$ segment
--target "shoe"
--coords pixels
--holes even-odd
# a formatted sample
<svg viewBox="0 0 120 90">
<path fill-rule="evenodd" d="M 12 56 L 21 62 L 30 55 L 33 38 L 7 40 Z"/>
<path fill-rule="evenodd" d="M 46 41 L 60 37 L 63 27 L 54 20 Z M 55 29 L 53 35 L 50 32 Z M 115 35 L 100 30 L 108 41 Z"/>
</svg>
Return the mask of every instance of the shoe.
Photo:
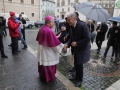
<svg viewBox="0 0 120 90">
<path fill-rule="evenodd" d="M 100 59 L 105 60 L 107 58 L 104 56 Z"/>
<path fill-rule="evenodd" d="M 25 46 L 21 49 L 27 49 L 28 48 L 27 45 L 23 45 Z"/>
<path fill-rule="evenodd" d="M 76 81 L 75 83 L 75 87 L 81 87 L 82 86 L 82 82 L 80 81 Z"/>
<path fill-rule="evenodd" d="M 18 53 L 22 51 L 18 50 L 15 52 L 19 52 Z"/>
<path fill-rule="evenodd" d="M 0 56 L 3 58 L 8 58 L 8 56 L 4 55 Z"/>
<path fill-rule="evenodd" d="M 70 72 L 74 72 L 75 71 L 74 66 L 73 68 L 68 71 Z"/>
<path fill-rule="evenodd" d="M 11 47 L 11 43 L 10 45 L 7 46 Z"/>
<path fill-rule="evenodd" d="M 113 59 L 113 57 L 110 58 Z"/>
<path fill-rule="evenodd" d="M 18 54 L 18 52 L 12 52 L 12 54 Z"/>
</svg>

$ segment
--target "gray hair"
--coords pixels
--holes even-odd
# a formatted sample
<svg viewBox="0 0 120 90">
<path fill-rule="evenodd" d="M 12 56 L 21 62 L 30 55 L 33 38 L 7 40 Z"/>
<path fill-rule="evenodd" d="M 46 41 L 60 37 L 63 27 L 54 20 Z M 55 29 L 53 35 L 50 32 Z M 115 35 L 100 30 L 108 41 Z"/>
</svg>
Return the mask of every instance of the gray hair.
<svg viewBox="0 0 120 90">
<path fill-rule="evenodd" d="M 67 15 L 73 18 L 77 18 L 76 14 L 74 13 L 70 13 L 72 14 Z"/>
<path fill-rule="evenodd" d="M 53 18 L 49 19 L 51 20 L 45 20 L 45 24 L 49 24 Z"/>
</svg>

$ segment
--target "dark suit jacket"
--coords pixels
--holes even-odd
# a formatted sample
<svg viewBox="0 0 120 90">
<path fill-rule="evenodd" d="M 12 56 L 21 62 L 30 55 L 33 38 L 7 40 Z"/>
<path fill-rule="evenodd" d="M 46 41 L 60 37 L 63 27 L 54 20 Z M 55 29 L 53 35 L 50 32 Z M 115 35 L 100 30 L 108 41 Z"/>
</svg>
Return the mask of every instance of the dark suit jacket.
<svg viewBox="0 0 120 90">
<path fill-rule="evenodd" d="M 96 39 L 99 40 L 104 41 L 106 32 L 107 32 L 108 28 L 109 27 L 105 24 L 102 24 L 98 26 L 96 30 L 96 31 L 99 30 L 101 31 L 97 33 Z"/>
<path fill-rule="evenodd" d="M 90 59 L 90 46 L 91 48 L 90 43 L 90 32 L 88 26 L 86 25 L 87 24 L 81 21 L 77 21 L 76 27 L 74 28 L 71 27 L 70 32 L 70 40 L 68 42 L 68 48 L 70 46 L 73 41 L 77 42 L 77 46 L 75 47 L 74 48 L 74 63 L 77 64 L 83 64 L 89 61 Z"/>
<path fill-rule="evenodd" d="M 117 34 L 115 34 L 115 30 L 118 30 L 118 27 L 114 27 L 110 28 L 107 34 L 107 38 L 109 38 L 108 41 L 107 45 L 108 44 L 112 46 L 116 45 L 115 44 L 115 39 L 117 38 Z"/>
<path fill-rule="evenodd" d="M 94 31 L 94 25 L 92 23 L 91 25 L 91 29 L 90 31 L 90 29 L 90 25 L 88 23 L 87 25 L 89 28 L 90 32 L 91 31 L 91 33 Z"/>
</svg>

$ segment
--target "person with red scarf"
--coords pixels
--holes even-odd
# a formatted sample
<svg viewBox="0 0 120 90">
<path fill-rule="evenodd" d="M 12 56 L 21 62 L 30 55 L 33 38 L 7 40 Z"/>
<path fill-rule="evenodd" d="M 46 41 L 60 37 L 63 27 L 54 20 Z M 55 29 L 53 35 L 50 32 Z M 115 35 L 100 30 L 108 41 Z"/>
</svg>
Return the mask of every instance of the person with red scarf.
<svg viewBox="0 0 120 90">
<path fill-rule="evenodd" d="M 14 12 L 10 12 L 10 18 L 8 20 L 8 25 L 9 33 L 11 38 L 12 46 L 12 54 L 17 54 L 21 51 L 18 51 L 18 42 L 19 30 L 18 32 L 19 22 L 18 24 L 15 20 L 16 17 Z"/>
</svg>

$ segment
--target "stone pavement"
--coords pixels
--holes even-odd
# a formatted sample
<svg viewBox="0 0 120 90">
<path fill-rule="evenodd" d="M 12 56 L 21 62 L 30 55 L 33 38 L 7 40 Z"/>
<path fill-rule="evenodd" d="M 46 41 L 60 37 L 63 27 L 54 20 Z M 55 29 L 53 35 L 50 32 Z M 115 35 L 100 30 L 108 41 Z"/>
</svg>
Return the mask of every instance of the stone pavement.
<svg viewBox="0 0 120 90">
<path fill-rule="evenodd" d="M 95 43 L 92 47 L 91 52 L 91 58 L 90 62 L 84 65 L 84 75 L 83 84 L 81 88 L 81 90 L 104 90 L 113 84 L 120 79 L 120 65 L 115 65 L 114 63 L 110 62 L 110 60 L 111 48 L 106 59 L 106 61 L 104 64 L 101 60 L 101 58 L 104 52 L 106 45 L 106 40 L 103 44 L 103 47 L 100 54 L 96 54 L 96 48 Z M 68 70 L 72 67 L 70 63 L 70 58 L 66 57 L 60 57 L 60 63 L 58 65 L 58 71 L 60 71 L 64 76 L 68 77 Z M 37 42 L 35 40 L 36 36 L 38 31 L 31 30 L 33 31 L 27 31 L 26 33 L 28 45 L 35 51 L 37 50 Z M 117 90 L 119 90 L 118 88 Z"/>
<path fill-rule="evenodd" d="M 37 62 L 35 57 L 27 50 L 22 50 L 21 47 L 22 49 L 22 45 L 23 44 L 19 43 L 21 52 L 17 55 L 12 55 L 11 51 L 11 47 L 10 47 L 7 45 L 11 43 L 10 37 L 8 35 L 7 37 L 3 38 L 5 50 L 5 52 L 8 57 L 8 59 L 2 59 L 0 56 L 0 90 L 67 90 L 65 86 L 56 78 L 56 80 L 57 81 L 48 83 L 42 82 L 39 78 L 39 76 L 37 70 Z"/>
</svg>

